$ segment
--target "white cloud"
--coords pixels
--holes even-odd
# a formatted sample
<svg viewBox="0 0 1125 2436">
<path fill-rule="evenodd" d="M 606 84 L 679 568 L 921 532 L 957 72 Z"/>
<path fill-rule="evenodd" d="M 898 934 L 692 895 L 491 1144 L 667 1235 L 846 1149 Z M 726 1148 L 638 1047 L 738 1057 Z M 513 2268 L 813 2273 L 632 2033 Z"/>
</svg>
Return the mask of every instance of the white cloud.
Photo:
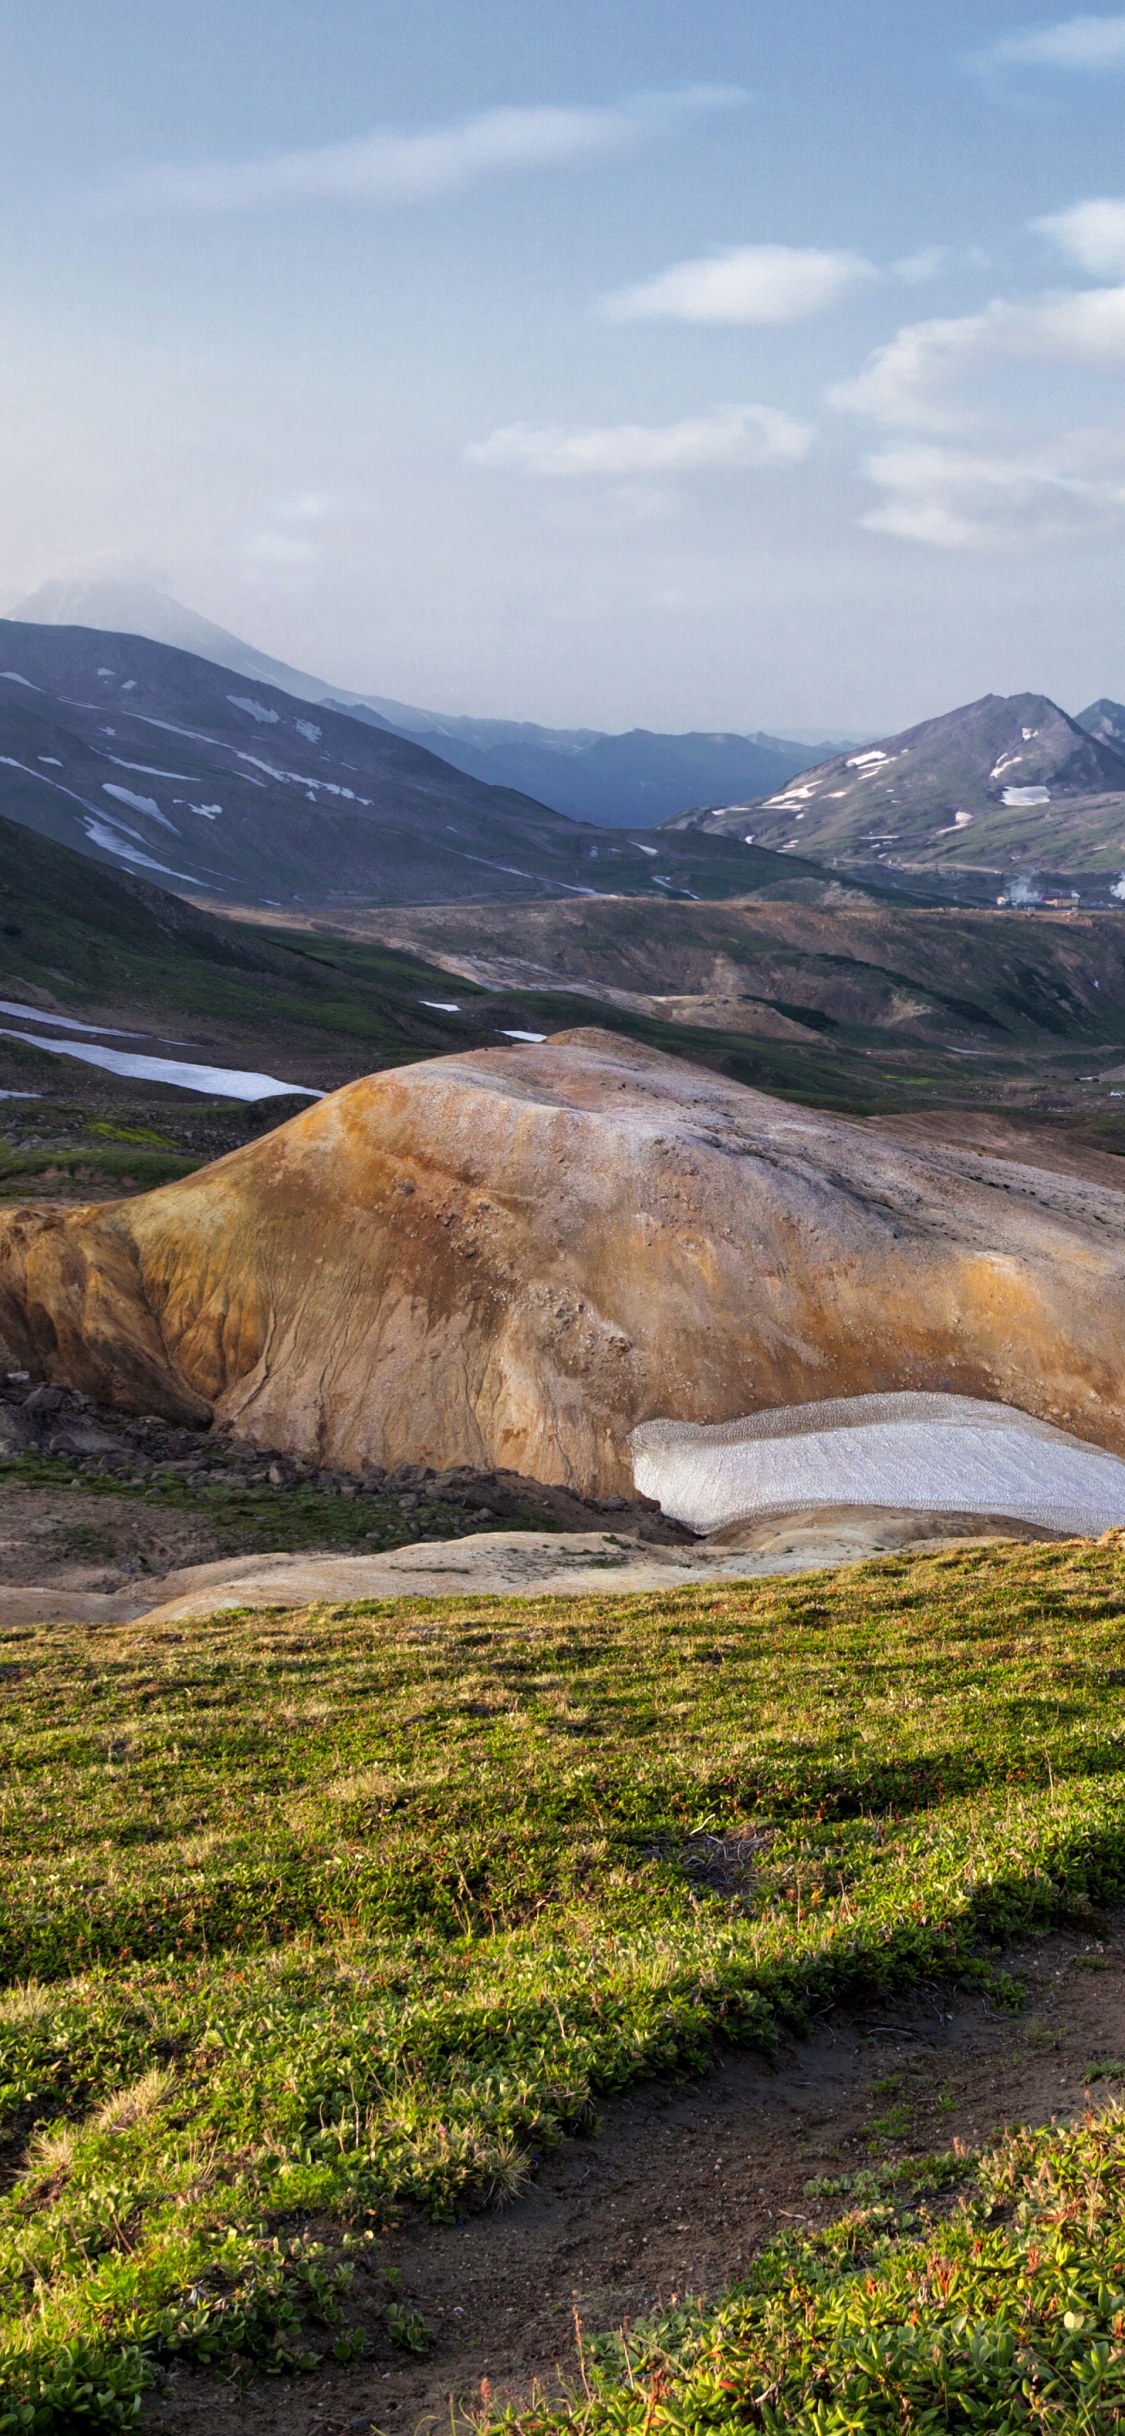
<svg viewBox="0 0 1125 2436">
<path fill-rule="evenodd" d="M 658 428 L 634 423 L 602 428 L 516 425 L 495 431 L 488 439 L 466 446 L 464 460 L 478 466 L 552 476 L 630 476 L 795 464 L 806 455 L 814 437 L 812 429 L 779 410 L 763 406 L 734 405 L 717 408 L 710 414 Z"/>
<path fill-rule="evenodd" d="M 891 266 L 893 275 L 907 284 L 915 284 L 924 282 L 940 274 L 949 257 L 950 248 L 940 245 L 934 245 L 917 250 L 912 254 L 897 261 Z"/>
<path fill-rule="evenodd" d="M 1125 285 L 1084 291 L 1051 293 L 1023 305 L 997 299 L 975 315 L 932 319 L 906 326 L 874 354 L 858 377 L 835 386 L 829 394 L 831 404 L 870 416 L 890 427 L 938 430 L 961 428 L 973 418 L 953 393 L 957 382 L 975 369 L 1006 359 L 1021 358 L 1100 368 L 1125 362 Z"/>
<path fill-rule="evenodd" d="M 1080 202 L 1059 213 L 1042 217 L 1031 223 L 1032 228 L 1048 236 L 1083 269 L 1097 276 L 1125 275 L 1125 200 L 1102 198 Z"/>
<path fill-rule="evenodd" d="M 408 134 L 385 128 L 345 142 L 241 161 L 207 161 L 158 165 L 123 175 L 107 199 L 119 205 L 207 212 L 242 211 L 306 201 L 373 203 L 423 201 L 496 175 L 569 164 L 595 155 L 619 152 L 695 112 L 730 106 L 746 99 L 740 88 L 699 86 L 664 95 L 643 95 L 615 107 L 500 107 L 453 123 Z"/>
<path fill-rule="evenodd" d="M 863 372 L 829 392 L 831 404 L 871 417 L 893 435 L 863 470 L 884 495 L 881 504 L 860 520 L 870 529 L 951 550 L 1080 541 L 1120 530 L 1125 520 L 1125 430 L 1086 427 L 1028 439 L 999 427 L 979 410 L 991 370 L 1015 362 L 1096 370 L 1125 364 L 1125 285 L 1051 292 L 1026 301 L 994 300 L 978 313 L 909 323 L 873 355 Z M 1043 383 L 1035 383 L 1030 398 L 1041 409 Z M 955 440 L 975 429 L 981 438 Z"/>
<path fill-rule="evenodd" d="M 860 519 L 867 529 L 950 550 L 1035 546 L 1080 541 L 1120 530 L 1125 523 L 1125 431 L 1084 430 L 1069 432 L 1038 448 L 970 451 L 910 440 L 891 444 L 867 461 L 864 472 L 885 494 L 884 503 Z"/>
<path fill-rule="evenodd" d="M 1125 16 L 1099 16 L 1084 14 L 1015 36 L 1003 37 L 973 55 L 969 64 L 984 68 L 1025 65 L 1053 67 L 1074 71 L 1095 72 L 1125 65 Z"/>
<path fill-rule="evenodd" d="M 728 248 L 715 255 L 676 264 L 648 280 L 613 292 L 603 298 L 601 309 L 608 318 L 622 322 L 661 317 L 704 323 L 784 323 L 804 318 L 831 305 L 875 274 L 873 266 L 855 253 L 763 244 Z"/>
<path fill-rule="evenodd" d="M 271 514 L 288 523 L 306 524 L 322 522 L 332 515 L 338 504 L 334 495 L 330 492 L 310 489 L 301 491 L 276 499 L 271 506 Z"/>
</svg>

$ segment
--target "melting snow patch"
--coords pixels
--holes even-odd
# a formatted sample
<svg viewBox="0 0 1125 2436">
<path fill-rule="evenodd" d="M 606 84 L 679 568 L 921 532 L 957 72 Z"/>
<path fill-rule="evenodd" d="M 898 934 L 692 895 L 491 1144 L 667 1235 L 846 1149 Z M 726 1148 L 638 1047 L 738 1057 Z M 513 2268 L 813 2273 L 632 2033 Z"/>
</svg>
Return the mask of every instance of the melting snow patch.
<svg viewBox="0 0 1125 2436">
<path fill-rule="evenodd" d="M 116 756 L 107 756 L 113 765 L 138 774 L 150 775 L 181 783 L 193 783 L 197 782 L 195 773 L 174 773 L 149 765 L 134 764 Z"/>
<path fill-rule="evenodd" d="M 518 1042 L 539 1045 L 546 1041 L 547 1036 L 536 1032 L 522 1030 L 501 1028 L 503 1036 Z"/>
<path fill-rule="evenodd" d="M 0 1036 L 23 1041 L 42 1050 L 78 1059 L 119 1075 L 182 1087 L 207 1096 L 217 1096 L 252 1102 L 281 1094 L 319 1099 L 326 1095 L 318 1090 L 286 1082 L 264 1074 L 186 1063 L 137 1053 L 117 1051 L 82 1042 L 67 1042 L 0 1029 Z"/>
<path fill-rule="evenodd" d="M 786 1407 L 712 1427 L 667 1420 L 643 1424 L 631 1434 L 636 1487 L 696 1531 L 711 1531 L 738 1520 L 823 1506 L 877 1506 L 1001 1516 L 1081 1534 L 1094 1534 L 1125 1522 L 1125 1462 L 1015 1408 L 941 1393 L 898 1393 Z"/>
<path fill-rule="evenodd" d="M 11 671 L 0 671 L 0 678 L 23 685 L 30 690 L 42 690 L 17 672 Z"/>
<path fill-rule="evenodd" d="M 121 1028 L 88 1023 L 16 1002 L 0 1001 L 0 1013 L 55 1027 L 112 1037 L 137 1038 L 142 1036 Z"/>
<path fill-rule="evenodd" d="M 1025 787 L 1011 786 L 1003 789 L 1002 801 L 1005 806 L 1015 807 L 1045 804 L 1051 801 L 1049 790 L 1042 786 L 1029 786 Z"/>
<path fill-rule="evenodd" d="M 881 749 L 875 748 L 850 757 L 846 763 L 847 768 L 862 768 L 869 764 L 881 763 L 887 760 L 889 756 Z"/>
<path fill-rule="evenodd" d="M 193 886 L 211 886 L 210 882 L 202 881 L 198 875 L 186 875 L 162 864 L 135 844 L 129 843 L 129 833 L 124 833 L 117 827 L 92 817 L 84 821 L 83 826 L 89 842 L 131 864 L 181 879 Z"/>
<path fill-rule="evenodd" d="M 223 808 L 219 803 L 210 805 L 189 803 L 187 808 L 194 814 L 212 821 L 221 816 Z"/>
<path fill-rule="evenodd" d="M 265 724 L 279 724 L 279 714 L 271 708 L 262 705 L 251 698 L 228 695 L 227 699 L 230 704 L 248 714 L 257 722 Z"/>
<path fill-rule="evenodd" d="M 180 834 L 175 826 L 161 812 L 154 799 L 140 795 L 118 784 L 111 782 L 102 782 L 102 790 L 135 811 L 154 819 L 176 836 Z"/>
<path fill-rule="evenodd" d="M 439 1002 L 420 999 L 419 1003 L 426 1007 L 437 1011 L 450 1012 L 460 1012 L 460 1006 L 455 1002 Z"/>
<path fill-rule="evenodd" d="M 296 730 L 315 745 L 320 739 L 323 730 L 313 722 L 303 719 L 297 719 L 294 723 Z"/>
<path fill-rule="evenodd" d="M 38 755 L 37 760 L 45 766 L 56 767 L 60 767 L 64 766 L 62 761 L 57 757 L 42 755 Z"/>
</svg>

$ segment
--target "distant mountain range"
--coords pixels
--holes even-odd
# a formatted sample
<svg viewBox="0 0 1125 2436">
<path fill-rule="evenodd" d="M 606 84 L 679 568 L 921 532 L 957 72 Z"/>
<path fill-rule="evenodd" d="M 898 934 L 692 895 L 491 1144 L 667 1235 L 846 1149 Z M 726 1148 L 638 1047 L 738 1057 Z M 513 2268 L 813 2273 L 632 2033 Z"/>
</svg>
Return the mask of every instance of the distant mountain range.
<svg viewBox="0 0 1125 2436">
<path fill-rule="evenodd" d="M 288 790 L 283 823 L 250 820 L 243 847 L 235 848 L 230 806 L 223 842 L 186 856 L 189 884 L 256 902 L 435 902 L 575 891 L 723 896 L 761 891 L 810 894 L 826 884 L 825 865 L 877 889 L 916 873 L 947 894 L 988 896 L 995 878 L 1112 881 L 1125 869 L 1125 706 L 1103 697 L 1073 718 L 1042 694 L 991 695 L 891 736 L 828 746 L 810 767 L 810 746 L 762 734 L 612 734 L 441 714 L 380 696 L 356 696 L 271 658 L 149 585 L 46 584 L 0 632 L 101 636 L 111 658 L 162 646 L 172 657 L 158 681 L 169 716 L 202 691 L 216 785 L 232 754 L 244 780 L 247 722 L 265 732 L 219 679 L 225 670 L 268 689 L 285 736 L 296 736 L 287 767 L 257 773 L 261 790 Z M 184 882 L 168 845 L 132 839 L 177 886 Z M 315 748 L 300 733 L 300 705 L 316 705 L 323 741 Z M 329 799 L 340 827 L 339 855 L 327 851 Z M 300 843 L 301 798 L 321 806 Z M 377 852 L 366 815 L 377 809 L 383 837 Z M 302 755 L 323 772 L 335 756 L 341 771 L 318 781 Z M 347 795 L 348 767 L 368 777 Z M 88 822 L 71 842 L 94 845 Z M 802 863 L 783 880 L 779 857 Z M 94 850 L 125 857 L 119 842 Z"/>
<path fill-rule="evenodd" d="M 860 749 L 835 755 L 747 806 L 680 815 L 668 827 L 720 833 L 827 862 L 938 872 L 962 867 L 997 871 L 1041 869 L 1078 874 L 1119 871 L 1125 863 L 1125 708 L 1103 699 L 1074 720 L 1045 696 L 990 696 Z"/>
<path fill-rule="evenodd" d="M 400 733 L 410 733 L 456 767 L 490 783 L 518 787 L 575 819 L 609 825 L 659 826 L 689 805 L 751 798 L 776 788 L 808 765 L 810 748 L 759 734 L 661 734 L 639 729 L 621 735 L 546 729 L 532 725 L 473 719 L 448 719 L 386 703 L 374 709 L 339 699 L 358 718 L 382 717 Z"/>
<path fill-rule="evenodd" d="M 639 833 L 580 824 L 518 792 L 483 783 L 394 731 L 239 675 L 210 659 L 130 634 L 0 620 L 0 812 L 60 844 L 209 901 L 278 906 L 444 903 L 566 895 L 733 897 L 764 889 L 818 901 L 840 896 L 840 885 L 817 870 L 728 837 Z"/>
<path fill-rule="evenodd" d="M 755 733 L 662 735 L 639 729 L 624 735 L 442 714 L 377 695 L 356 695 L 269 657 L 152 586 L 106 581 L 46 584 L 13 610 L 15 620 L 136 634 L 193 653 L 296 697 L 346 711 L 419 742 L 460 771 L 495 787 L 517 790 L 574 819 L 609 826 L 656 826 L 691 805 L 748 800 L 779 788 L 817 753 L 843 748 L 829 738 L 813 745 Z"/>
</svg>

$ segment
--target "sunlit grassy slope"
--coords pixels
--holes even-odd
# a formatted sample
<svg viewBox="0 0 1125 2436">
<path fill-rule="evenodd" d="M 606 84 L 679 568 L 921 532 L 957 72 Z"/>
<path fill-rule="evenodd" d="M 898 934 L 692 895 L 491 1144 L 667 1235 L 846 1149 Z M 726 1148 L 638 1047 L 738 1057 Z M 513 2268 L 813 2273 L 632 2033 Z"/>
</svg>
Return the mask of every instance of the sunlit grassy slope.
<svg viewBox="0 0 1125 2436">
<path fill-rule="evenodd" d="M 704 2057 L 714 2028 L 760 2043 L 831 1995 L 939 1971 L 988 1972 L 987 1944 L 1125 1885 L 1125 1561 L 1110 1549 L 1076 1543 L 898 1560 L 775 1584 L 537 1602 L 425 1602 L 220 1618 L 206 1625 L 8 1634 L 0 1657 L 5 1865 L 0 1897 L 0 2069 L 9 2184 L 0 2212 L 0 2427 L 69 2428 L 79 2396 L 93 2426 L 121 2425 L 157 2352 L 285 2364 L 306 2354 L 309 2318 L 345 2309 L 333 2263 L 288 2243 L 313 2217 L 355 2240 L 405 2199 L 445 2214 L 517 2185 L 528 2158 L 640 2072 Z"/>
</svg>

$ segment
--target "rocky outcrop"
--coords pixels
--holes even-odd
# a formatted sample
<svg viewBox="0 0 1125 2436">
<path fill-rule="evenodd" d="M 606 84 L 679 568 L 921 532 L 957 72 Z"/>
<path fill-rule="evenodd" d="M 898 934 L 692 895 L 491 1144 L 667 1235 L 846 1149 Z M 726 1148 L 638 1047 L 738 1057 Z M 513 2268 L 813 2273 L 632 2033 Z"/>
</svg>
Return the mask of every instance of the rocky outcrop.
<svg viewBox="0 0 1125 2436">
<path fill-rule="evenodd" d="M 1125 1198 L 1101 1185 L 960 1151 L 911 1149 L 863 1125 L 793 1107 L 594 1030 L 522 1047 L 429 1061 L 361 1080 L 192 1177 L 126 1203 L 81 1210 L 20 1210 L 0 1217 L 0 1323 L 9 1363 L 126 1408 L 228 1423 L 241 1437 L 332 1465 L 496 1465 L 600 1495 L 630 1489 L 629 1431 L 655 1417 L 715 1424 L 770 1406 L 887 1390 L 935 1389 L 1014 1404 L 1085 1439 L 1125 1454 Z"/>
</svg>

